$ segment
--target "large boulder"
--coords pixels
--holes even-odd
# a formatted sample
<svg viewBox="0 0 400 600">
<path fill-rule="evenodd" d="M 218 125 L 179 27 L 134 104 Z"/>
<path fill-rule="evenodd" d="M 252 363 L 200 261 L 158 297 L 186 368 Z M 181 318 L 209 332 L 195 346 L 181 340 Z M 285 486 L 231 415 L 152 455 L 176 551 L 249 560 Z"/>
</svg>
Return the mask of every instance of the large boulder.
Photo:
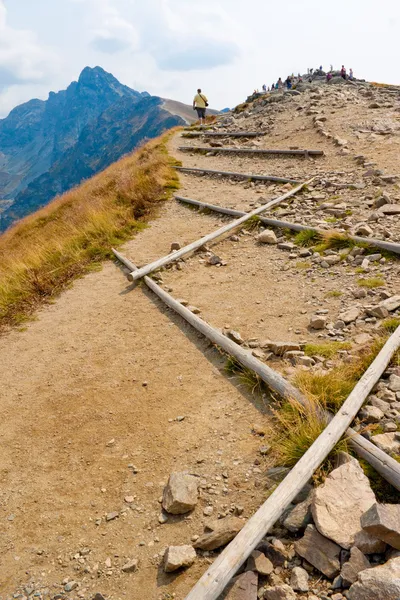
<svg viewBox="0 0 400 600">
<path fill-rule="evenodd" d="M 171 546 L 167 548 L 164 558 L 164 570 L 168 573 L 173 572 L 181 568 L 186 568 L 191 566 L 194 562 L 196 558 L 196 552 L 192 546 L 186 545 L 181 546 Z"/>
<path fill-rule="evenodd" d="M 203 550 L 213 550 L 225 545 L 231 541 L 243 527 L 245 522 L 239 518 L 233 517 L 229 517 L 209 522 L 206 526 L 206 532 L 194 543 L 194 547 Z"/>
<path fill-rule="evenodd" d="M 332 579 L 338 575 L 340 570 L 340 565 L 339 558 L 341 549 L 338 545 L 321 535 L 313 525 L 308 525 L 305 531 L 304 537 L 295 543 L 295 550 L 299 556 L 305 559 L 313 566 L 327 577 Z"/>
<path fill-rule="evenodd" d="M 398 600 L 400 597 L 400 557 L 389 560 L 386 564 L 377 567 L 365 570 L 359 573 L 357 582 L 352 585 L 349 590 L 347 596 L 348 600 Z"/>
<path fill-rule="evenodd" d="M 184 514 L 194 509 L 198 501 L 198 482 L 197 478 L 184 472 L 176 472 L 171 474 L 167 485 L 164 490 L 162 504 L 164 510 L 171 514 Z"/>
<path fill-rule="evenodd" d="M 366 532 L 380 539 L 400 551 L 400 504 L 374 504 L 367 512 L 362 515 L 361 520 L 361 526 Z"/>
<path fill-rule="evenodd" d="M 376 502 L 375 496 L 370 486 L 369 481 L 362 469 L 356 460 L 351 460 L 331 472 L 324 484 L 315 490 L 312 506 L 312 512 L 315 524 L 320 533 L 338 544 L 343 548 L 348 549 L 355 546 L 365 553 L 383 552 L 385 548 L 385 544 L 362 529 L 360 520 L 362 515 Z"/>
</svg>

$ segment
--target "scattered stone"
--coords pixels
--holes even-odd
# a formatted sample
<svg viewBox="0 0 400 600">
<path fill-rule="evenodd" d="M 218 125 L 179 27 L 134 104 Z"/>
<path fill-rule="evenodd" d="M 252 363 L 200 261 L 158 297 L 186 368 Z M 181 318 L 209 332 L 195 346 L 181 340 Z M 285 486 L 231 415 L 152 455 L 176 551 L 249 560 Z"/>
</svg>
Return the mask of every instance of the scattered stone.
<svg viewBox="0 0 400 600">
<path fill-rule="evenodd" d="M 310 327 L 311 329 L 320 330 L 325 328 L 327 320 L 327 318 L 319 315 L 315 315 L 311 317 L 310 322 Z"/>
<path fill-rule="evenodd" d="M 267 558 L 271 561 L 274 567 L 280 567 L 284 565 L 287 559 L 287 555 L 285 549 L 285 547 L 278 544 L 279 540 L 274 540 L 273 544 L 269 542 L 263 542 L 256 548 L 260 551 L 264 553 Z"/>
<path fill-rule="evenodd" d="M 265 555 L 265 554 L 255 549 L 251 555 L 248 560 L 247 565 L 247 569 L 255 571 L 264 576 L 270 575 L 273 571 L 274 567 L 272 563 Z"/>
<path fill-rule="evenodd" d="M 297 596 L 296 594 L 290 586 L 285 584 L 267 588 L 265 591 L 263 597 L 266 600 L 296 600 Z"/>
<path fill-rule="evenodd" d="M 187 545 L 181 546 L 171 546 L 167 548 L 164 559 L 164 571 L 167 573 L 173 572 L 181 568 L 187 568 L 193 565 L 193 564 L 196 559 L 196 553 L 195 549 L 191 546 Z"/>
<path fill-rule="evenodd" d="M 367 405 L 362 408 L 359 415 L 362 420 L 367 423 L 377 423 L 384 418 L 384 414 L 381 409 L 375 406 L 369 406 Z"/>
<path fill-rule="evenodd" d="M 386 215 L 396 215 L 400 214 L 400 205 L 394 204 L 384 204 L 386 205 L 380 207 L 378 210 L 379 213 Z"/>
<path fill-rule="evenodd" d="M 389 379 L 389 382 L 388 387 L 390 391 L 396 392 L 400 392 L 400 376 L 393 374 L 392 374 Z"/>
<path fill-rule="evenodd" d="M 245 342 L 240 334 L 240 333 L 234 330 L 228 330 L 226 334 L 231 340 L 240 345 L 241 345 Z"/>
<path fill-rule="evenodd" d="M 277 244 L 277 238 L 273 230 L 266 230 L 262 232 L 257 236 L 257 240 L 259 243 L 266 244 Z"/>
<path fill-rule="evenodd" d="M 269 348 L 275 355 L 279 356 L 283 356 L 286 352 L 295 351 L 300 351 L 300 345 L 294 342 L 278 342 L 274 343 L 271 343 L 271 344 Z"/>
<path fill-rule="evenodd" d="M 390 313 L 391 312 L 399 308 L 400 306 L 400 295 L 396 295 L 388 298 L 381 302 L 380 305 L 387 309 Z"/>
<path fill-rule="evenodd" d="M 400 596 L 400 557 L 389 560 L 386 564 L 377 567 L 364 570 L 358 574 L 358 581 L 351 586 L 347 595 L 348 600 L 397 600 Z"/>
<path fill-rule="evenodd" d="M 212 265 L 213 266 L 219 265 L 222 263 L 222 259 L 218 256 L 216 255 L 212 255 L 208 260 L 208 264 Z"/>
<path fill-rule="evenodd" d="M 340 546 L 321 535 L 314 526 L 310 524 L 305 531 L 304 537 L 295 543 L 295 549 L 298 554 L 327 577 L 332 579 L 338 575 L 340 570 L 340 565 L 339 558 L 341 550 Z"/>
<path fill-rule="evenodd" d="M 171 474 L 167 485 L 164 490 L 162 504 L 163 508 L 170 514 L 184 514 L 194 509 L 198 500 L 198 485 L 197 478 L 184 472 L 176 472 Z"/>
<path fill-rule="evenodd" d="M 373 231 L 370 226 L 364 223 L 362 223 L 357 226 L 354 231 L 355 235 L 366 237 L 372 236 L 373 232 Z"/>
<path fill-rule="evenodd" d="M 362 515 L 361 520 L 361 527 L 370 534 L 385 542 L 394 548 L 400 551 L 400 504 L 374 504 L 367 512 Z"/>
<path fill-rule="evenodd" d="M 122 566 L 121 570 L 126 573 L 133 573 L 137 571 L 138 569 L 139 563 L 138 559 L 133 559 L 129 561 L 124 565 Z"/>
<path fill-rule="evenodd" d="M 258 574 L 252 571 L 248 571 L 236 577 L 233 581 L 233 585 L 226 596 L 225 595 L 225 600 L 257 600 L 258 588 Z"/>
<path fill-rule="evenodd" d="M 371 567 L 369 560 L 366 557 L 357 547 L 353 547 L 350 551 L 350 557 L 349 561 L 344 564 L 341 571 L 341 575 L 343 583 L 343 587 L 348 587 L 357 581 L 358 573 L 362 571 Z"/>
<path fill-rule="evenodd" d="M 212 515 L 214 510 L 212 506 L 208 506 L 204 508 L 203 513 L 204 516 L 210 516 Z"/>
<path fill-rule="evenodd" d="M 377 317 L 375 318 L 382 319 L 388 317 L 389 313 L 385 307 L 380 305 L 377 305 L 366 309 L 367 314 L 372 317 Z"/>
<path fill-rule="evenodd" d="M 370 335 L 366 333 L 363 333 L 359 334 L 354 337 L 354 341 L 356 344 L 361 346 L 366 344 L 370 342 L 372 338 L 371 335 Z"/>
<path fill-rule="evenodd" d="M 353 307 L 348 310 L 344 312 L 339 315 L 339 319 L 341 319 L 346 324 L 352 323 L 358 319 L 360 315 L 360 312 L 358 308 L 354 307 Z"/>
<path fill-rule="evenodd" d="M 371 553 L 384 551 L 385 547 L 381 541 L 363 531 L 360 521 L 362 514 L 368 510 L 376 501 L 368 479 L 357 461 L 352 460 L 334 469 L 329 475 L 323 484 L 315 489 L 312 506 L 312 512 L 315 524 L 319 532 L 345 549 L 349 549 L 353 546 L 357 546 L 362 552 Z"/>
<path fill-rule="evenodd" d="M 379 448 L 385 452 L 390 453 L 400 454 L 400 432 L 393 432 L 391 433 L 386 433 L 375 435 L 373 436 L 372 440 Z"/>
<path fill-rule="evenodd" d="M 181 248 L 181 246 L 179 242 L 172 242 L 171 245 L 171 252 L 180 250 Z"/>
<path fill-rule="evenodd" d="M 71 581 L 67 583 L 66 583 L 64 587 L 64 591 L 66 592 L 70 592 L 74 590 L 78 587 L 78 583 L 75 581 Z"/>
<path fill-rule="evenodd" d="M 117 519 L 119 517 L 119 513 L 117 512 L 111 512 L 106 515 L 106 521 L 108 522 Z"/>
<path fill-rule="evenodd" d="M 227 544 L 234 538 L 244 525 L 245 521 L 235 517 L 227 517 L 223 519 L 213 521 L 207 524 L 205 528 L 206 532 L 194 543 L 194 548 L 205 550 L 213 550 Z"/>
<path fill-rule="evenodd" d="M 292 571 L 290 581 L 290 585 L 294 591 L 305 592 L 309 591 L 309 583 L 308 585 L 309 576 L 306 570 L 300 567 L 295 567 Z"/>
</svg>

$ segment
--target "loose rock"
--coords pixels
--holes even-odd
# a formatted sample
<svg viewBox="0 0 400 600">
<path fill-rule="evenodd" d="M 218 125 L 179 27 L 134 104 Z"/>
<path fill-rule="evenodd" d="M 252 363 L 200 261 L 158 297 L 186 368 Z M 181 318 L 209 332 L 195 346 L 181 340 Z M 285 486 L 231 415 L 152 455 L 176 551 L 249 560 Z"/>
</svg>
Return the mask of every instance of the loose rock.
<svg viewBox="0 0 400 600">
<path fill-rule="evenodd" d="M 228 517 L 223 519 L 217 520 L 206 524 L 206 533 L 199 538 L 194 544 L 194 548 L 205 550 L 213 550 L 225 545 L 231 541 L 243 527 L 245 522 L 239 518 L 233 517 Z"/>
<path fill-rule="evenodd" d="M 305 531 L 304 537 L 295 543 L 295 549 L 298 554 L 326 576 L 332 579 L 339 574 L 340 568 L 339 556 L 341 551 L 340 546 L 321 535 L 313 525 L 308 525 Z"/>
<path fill-rule="evenodd" d="M 129 561 L 128 561 L 122 568 L 121 570 L 126 573 L 133 573 L 137 571 L 138 569 L 139 563 L 138 559 L 133 559 Z"/>
<path fill-rule="evenodd" d="M 362 515 L 361 520 L 361 525 L 364 530 L 371 535 L 380 539 L 400 551 L 400 504 L 374 504 L 367 512 Z"/>
<path fill-rule="evenodd" d="M 277 244 L 277 238 L 273 230 L 266 230 L 262 232 L 257 236 L 257 240 L 259 243 L 266 244 Z"/>
<path fill-rule="evenodd" d="M 359 573 L 358 577 L 358 581 L 351 586 L 346 597 L 350 600 L 397 600 L 400 596 L 400 557 L 389 560 L 386 564 L 377 567 L 365 570 Z"/>
<path fill-rule="evenodd" d="M 257 600 L 258 586 L 258 574 L 252 571 L 247 571 L 233 580 L 233 586 L 225 597 L 225 600 Z"/>
<path fill-rule="evenodd" d="M 308 585 L 309 576 L 306 570 L 300 567 L 295 567 L 292 571 L 290 581 L 290 585 L 294 591 L 305 592 L 309 591 L 309 583 Z"/>
<path fill-rule="evenodd" d="M 176 472 L 171 474 L 167 485 L 164 490 L 162 505 L 165 510 L 171 514 L 184 514 L 194 509 L 198 500 L 198 485 L 197 478 L 184 472 Z"/>
<path fill-rule="evenodd" d="M 187 545 L 181 546 L 171 546 L 167 548 L 164 559 L 164 571 L 167 573 L 173 572 L 181 568 L 187 568 L 193 565 L 193 564 L 196 559 L 196 553 L 195 549 L 191 546 Z"/>
<path fill-rule="evenodd" d="M 264 576 L 270 575 L 273 571 L 274 567 L 271 561 L 260 551 L 256 550 L 251 555 L 248 560 L 247 565 L 247 569 L 254 571 L 256 571 L 260 574 Z"/>
<path fill-rule="evenodd" d="M 344 564 L 341 571 L 341 575 L 344 587 L 348 587 L 357 581 L 358 573 L 366 569 L 370 568 L 370 563 L 366 557 L 357 547 L 353 547 L 350 552 L 350 557 L 349 561 Z"/>
</svg>

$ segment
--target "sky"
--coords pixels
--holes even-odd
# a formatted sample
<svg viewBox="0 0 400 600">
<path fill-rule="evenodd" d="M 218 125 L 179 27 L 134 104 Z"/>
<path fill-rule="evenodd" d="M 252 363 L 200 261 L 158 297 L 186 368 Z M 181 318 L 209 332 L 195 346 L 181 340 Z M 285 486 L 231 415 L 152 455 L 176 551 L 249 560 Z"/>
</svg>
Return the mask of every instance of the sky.
<svg viewBox="0 0 400 600">
<path fill-rule="evenodd" d="M 355 76 L 372 81 L 400 84 L 400 0 L 217 0 L 0 0 L 0 118 L 5 117 L 12 108 L 32 98 L 47 99 L 49 92 L 64 89 L 77 78 L 85 66 L 100 66 L 114 75 L 123 83 L 137 90 L 190 104 L 198 86 L 208 97 L 212 108 L 232 107 L 243 101 L 253 90 L 294 72 L 306 72 L 307 67 L 352 67 Z"/>
</svg>

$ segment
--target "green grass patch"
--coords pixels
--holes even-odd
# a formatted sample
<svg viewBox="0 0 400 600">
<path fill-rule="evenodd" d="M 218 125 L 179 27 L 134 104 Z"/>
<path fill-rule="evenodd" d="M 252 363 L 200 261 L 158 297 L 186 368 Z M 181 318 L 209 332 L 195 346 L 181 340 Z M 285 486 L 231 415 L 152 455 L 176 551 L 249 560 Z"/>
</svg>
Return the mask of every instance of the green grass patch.
<svg viewBox="0 0 400 600">
<path fill-rule="evenodd" d="M 338 290 L 331 290 L 325 294 L 325 297 L 330 298 L 341 297 L 343 294 L 344 293 Z"/>
<path fill-rule="evenodd" d="M 306 355 L 311 356 L 317 355 L 326 358 L 331 358 L 340 350 L 350 350 L 352 346 L 350 342 L 341 342 L 331 341 L 333 342 L 320 343 L 322 344 L 312 343 L 306 344 L 304 350 Z"/>
<path fill-rule="evenodd" d="M 397 328 L 400 324 L 400 318 L 396 317 L 389 317 L 382 322 L 382 326 L 385 331 L 389 333 L 394 333 Z"/>
<path fill-rule="evenodd" d="M 379 287 L 383 287 L 385 285 L 385 281 L 381 278 L 377 277 L 373 277 L 369 278 L 364 278 L 360 279 L 357 281 L 357 285 L 361 287 L 365 287 L 371 289 Z"/>
<path fill-rule="evenodd" d="M 310 262 L 304 261 L 299 261 L 295 263 L 295 266 L 297 269 L 304 270 L 308 269 L 312 267 L 312 265 Z"/>
<path fill-rule="evenodd" d="M 308 247 L 314 245 L 316 241 L 320 240 L 321 238 L 320 234 L 316 231 L 309 229 L 299 232 L 294 238 L 294 243 L 299 246 Z"/>
</svg>

